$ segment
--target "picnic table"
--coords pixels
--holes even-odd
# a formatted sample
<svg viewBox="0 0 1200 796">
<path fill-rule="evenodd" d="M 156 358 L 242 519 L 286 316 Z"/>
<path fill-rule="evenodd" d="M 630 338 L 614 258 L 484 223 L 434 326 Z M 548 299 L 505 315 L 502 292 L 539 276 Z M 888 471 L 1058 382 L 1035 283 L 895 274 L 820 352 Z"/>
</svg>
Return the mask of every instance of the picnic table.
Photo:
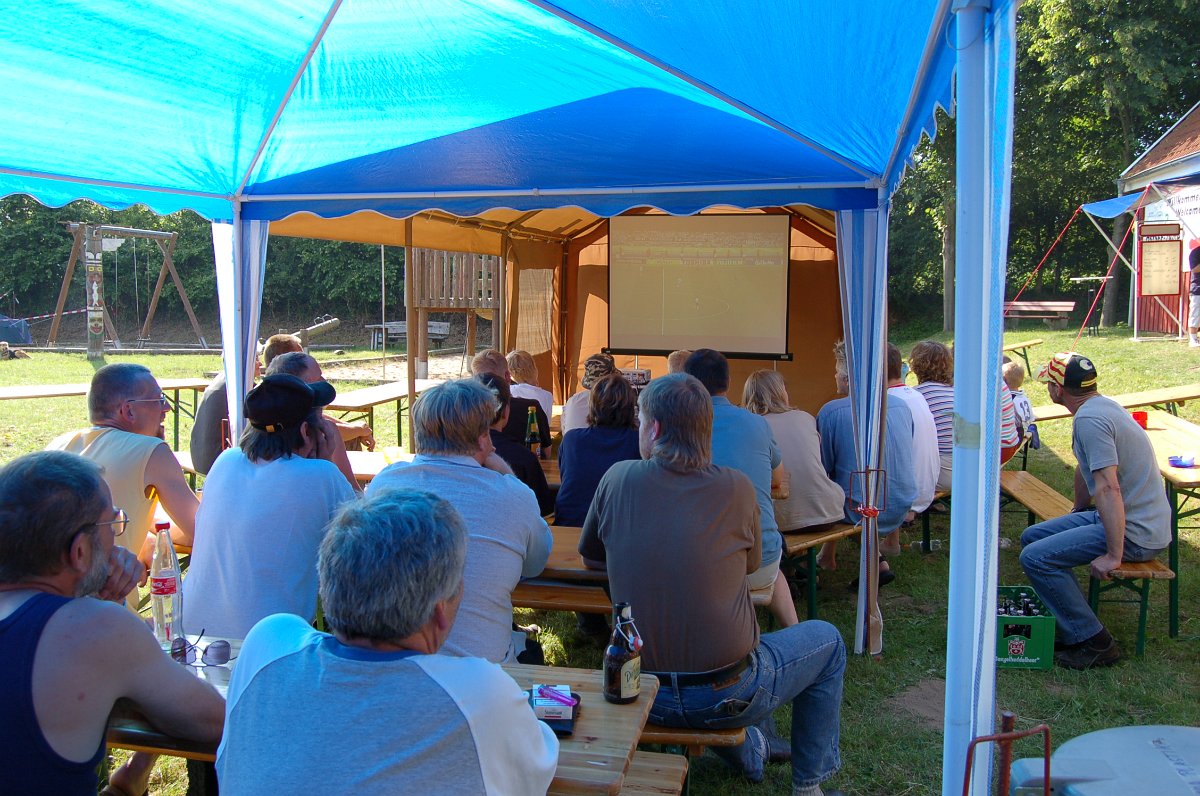
<svg viewBox="0 0 1200 796">
<path fill-rule="evenodd" d="M 1127 409 L 1142 407 L 1162 408 L 1173 415 L 1177 413 L 1177 408 L 1190 400 L 1200 400 L 1200 383 L 1152 389 L 1138 392 L 1107 396 Z M 1068 418 L 1070 414 L 1064 406 L 1057 404 L 1049 404 L 1033 407 L 1034 419 L 1039 422 Z"/>
<path fill-rule="evenodd" d="M 171 404 L 174 422 L 173 447 L 178 450 L 180 442 L 179 414 L 181 410 L 190 417 L 194 417 L 198 394 L 204 391 L 209 384 L 209 380 L 201 378 L 182 378 L 178 379 L 157 379 L 161 392 L 167 395 Z M 90 387 L 90 383 L 75 383 L 73 384 L 38 385 L 19 385 L 0 387 L 0 400 L 23 400 L 86 396 Z M 192 390 L 192 403 L 190 411 L 183 408 L 178 394 L 185 390 Z"/>
<path fill-rule="evenodd" d="M 557 770 L 549 794 L 617 793 L 621 786 L 659 686 L 659 679 L 647 674 L 640 675 L 641 697 L 629 705 L 615 705 L 603 699 L 603 673 L 599 671 L 520 664 L 504 664 L 503 669 L 525 690 L 535 683 L 567 684 L 582 698 L 573 736 L 561 738 Z M 153 727 L 133 702 L 120 699 L 110 716 L 106 736 L 107 746 L 214 762 L 218 744 L 189 741 L 175 738 Z M 241 640 L 229 638 L 233 659 L 225 666 L 188 667 L 193 674 L 212 683 L 222 696 L 226 695 L 231 672 L 242 644 Z"/>
<path fill-rule="evenodd" d="M 352 417 L 354 420 L 366 418 L 369 426 L 374 426 L 374 407 L 381 404 L 394 402 L 396 407 L 397 433 L 397 445 L 402 444 L 402 418 L 405 404 L 408 398 L 408 380 L 401 379 L 388 383 L 359 389 L 338 394 L 334 401 L 326 407 L 327 410 L 341 413 L 342 418 Z M 441 380 L 417 379 L 414 383 L 414 394 L 418 396 L 426 390 L 441 383 Z"/>
<path fill-rule="evenodd" d="M 1006 301 L 1003 305 L 1004 317 L 1010 328 L 1015 328 L 1018 321 L 1023 318 L 1044 320 L 1047 326 L 1054 328 L 1065 328 L 1070 313 L 1075 310 L 1075 301 L 1025 301 Z"/>
<path fill-rule="evenodd" d="M 1035 346 L 1040 345 L 1044 342 L 1041 338 L 1026 341 L 1014 343 L 1007 345 L 1002 348 L 1002 353 L 1015 352 L 1024 360 L 1026 368 L 1027 374 L 1033 376 L 1033 372 L 1028 355 L 1028 349 Z"/>
<path fill-rule="evenodd" d="M 1168 551 L 1168 566 L 1176 575 L 1168 581 L 1169 599 L 1169 636 L 1178 638 L 1179 612 L 1179 582 L 1181 578 L 1179 554 L 1179 520 L 1200 514 L 1200 506 L 1187 507 L 1188 500 L 1200 499 L 1200 467 L 1182 468 L 1171 465 L 1168 457 L 1185 453 L 1200 452 L 1200 427 L 1166 411 L 1153 410 L 1148 413 L 1147 434 L 1154 449 L 1156 462 L 1166 484 L 1166 493 L 1171 509 L 1171 541 Z"/>
<path fill-rule="evenodd" d="M 407 332 L 407 326 L 406 321 L 393 321 L 380 324 L 366 324 L 365 328 L 370 332 L 370 350 L 377 350 L 387 339 L 396 338 L 406 338 Z M 430 339 L 440 341 L 449 337 L 451 324 L 447 321 L 427 321 L 427 332 Z"/>
</svg>

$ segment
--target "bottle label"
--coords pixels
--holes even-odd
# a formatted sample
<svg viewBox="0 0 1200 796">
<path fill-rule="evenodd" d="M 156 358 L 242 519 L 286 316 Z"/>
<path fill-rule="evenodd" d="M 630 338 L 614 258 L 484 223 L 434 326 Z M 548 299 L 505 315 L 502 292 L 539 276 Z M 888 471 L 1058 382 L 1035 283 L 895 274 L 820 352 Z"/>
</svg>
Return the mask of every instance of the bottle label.
<svg viewBox="0 0 1200 796">
<path fill-rule="evenodd" d="M 177 581 L 175 575 L 170 575 L 163 577 L 150 577 L 151 594 L 157 596 L 163 596 L 174 595 L 177 590 Z"/>
<path fill-rule="evenodd" d="M 640 656 L 636 656 L 622 664 L 620 674 L 620 698 L 625 699 L 638 696 L 640 692 Z"/>
</svg>

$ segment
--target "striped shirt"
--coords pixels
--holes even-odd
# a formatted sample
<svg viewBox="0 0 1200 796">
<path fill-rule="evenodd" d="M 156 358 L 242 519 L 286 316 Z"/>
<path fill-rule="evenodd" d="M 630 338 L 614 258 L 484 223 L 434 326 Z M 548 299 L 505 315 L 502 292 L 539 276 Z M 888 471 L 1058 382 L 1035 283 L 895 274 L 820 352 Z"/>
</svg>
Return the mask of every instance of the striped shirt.
<svg viewBox="0 0 1200 796">
<path fill-rule="evenodd" d="M 1021 439 L 1017 424 L 1016 412 L 1012 394 L 1008 387 L 1001 381 L 1000 386 L 1001 434 L 1000 444 L 1002 448 L 1010 448 L 1019 444 Z"/>
<path fill-rule="evenodd" d="M 939 455 L 950 455 L 953 450 L 953 387 L 944 383 L 932 381 L 927 381 L 919 384 L 915 388 L 925 399 L 933 416 L 937 433 Z"/>
</svg>

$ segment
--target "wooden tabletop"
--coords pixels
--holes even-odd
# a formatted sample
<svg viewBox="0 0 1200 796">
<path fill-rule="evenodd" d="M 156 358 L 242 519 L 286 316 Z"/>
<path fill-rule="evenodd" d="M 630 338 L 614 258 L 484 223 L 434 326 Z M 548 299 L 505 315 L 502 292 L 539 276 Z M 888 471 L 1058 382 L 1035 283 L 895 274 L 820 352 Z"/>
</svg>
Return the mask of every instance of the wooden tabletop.
<svg viewBox="0 0 1200 796">
<path fill-rule="evenodd" d="M 547 563 L 539 578 L 586 583 L 606 583 L 608 579 L 606 571 L 586 568 L 578 551 L 579 542 L 582 529 L 578 527 L 566 526 L 551 526 L 553 540 L 552 547 Z"/>
<path fill-rule="evenodd" d="M 39 385 L 19 385 L 0 387 L 0 400 L 70 397 L 86 395 L 90 386 L 89 382 L 75 384 Z M 201 393 L 208 385 L 211 380 L 200 378 L 185 378 L 183 379 L 157 379 L 160 389 L 164 392 L 178 392 L 182 390 L 192 390 Z"/>
<path fill-rule="evenodd" d="M 659 680 L 645 673 L 640 678 L 641 694 L 638 700 L 628 705 L 616 705 L 603 700 L 603 675 L 601 671 L 507 663 L 503 668 L 526 691 L 534 684 L 567 684 L 582 698 L 573 736 L 561 738 L 557 769 L 549 794 L 617 794 L 620 789 L 659 686 Z M 120 700 L 110 716 L 105 742 L 112 747 L 211 761 L 215 759 L 217 742 L 201 743 L 174 738 L 155 729 L 130 701 Z M 227 692 L 232 665 L 219 667 L 190 667 L 194 674 L 213 683 L 223 697 Z M 240 651 L 241 641 L 230 640 L 234 656 Z"/>
<path fill-rule="evenodd" d="M 574 734 L 570 737 L 561 739 L 557 771 L 549 790 L 549 794 L 618 793 L 659 686 L 657 678 L 647 674 L 640 676 L 641 692 L 639 700 L 627 705 L 617 705 L 606 702 L 602 695 L 603 674 L 599 671 L 570 668 L 537 666 L 521 664 L 507 664 L 502 667 L 525 690 L 535 683 L 554 684 L 567 684 L 582 697 Z"/>
<path fill-rule="evenodd" d="M 408 397 L 408 386 L 406 378 L 384 384 L 367 387 L 338 394 L 333 402 L 325 408 L 329 410 L 345 412 L 362 412 L 376 405 L 402 400 Z M 438 380 L 418 379 L 414 382 L 416 396 L 442 382 Z"/>
<path fill-rule="evenodd" d="M 561 485 L 561 476 L 557 457 L 552 454 L 547 458 L 540 459 L 539 463 L 549 486 L 553 489 L 558 489 Z"/>
<path fill-rule="evenodd" d="M 1168 460 L 1170 456 L 1190 454 L 1200 457 L 1200 426 L 1161 410 L 1153 410 L 1148 413 L 1147 434 L 1154 449 L 1156 462 L 1164 478 L 1177 488 L 1188 489 L 1200 487 L 1200 466 L 1189 468 L 1173 467 Z"/>
<path fill-rule="evenodd" d="M 1183 404 L 1190 400 L 1200 400 L 1200 383 L 1171 387 L 1159 388 L 1138 392 L 1107 396 L 1128 409 L 1149 406 L 1173 404 Z M 1046 404 L 1033 407 L 1035 421 L 1040 422 L 1067 418 L 1071 415 L 1065 407 L 1057 404 Z"/>
</svg>

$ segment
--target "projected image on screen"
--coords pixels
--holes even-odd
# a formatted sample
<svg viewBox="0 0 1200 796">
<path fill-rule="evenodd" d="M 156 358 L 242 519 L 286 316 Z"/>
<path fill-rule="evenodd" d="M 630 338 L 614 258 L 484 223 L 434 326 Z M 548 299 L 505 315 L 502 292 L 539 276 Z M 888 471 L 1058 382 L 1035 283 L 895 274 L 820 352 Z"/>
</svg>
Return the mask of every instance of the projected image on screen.
<svg viewBox="0 0 1200 796">
<path fill-rule="evenodd" d="M 609 272 L 609 347 L 617 351 L 646 352 L 709 347 L 731 354 L 781 355 L 786 353 L 787 281 L 789 226 L 787 216 L 635 216 L 610 219 Z"/>
</svg>

